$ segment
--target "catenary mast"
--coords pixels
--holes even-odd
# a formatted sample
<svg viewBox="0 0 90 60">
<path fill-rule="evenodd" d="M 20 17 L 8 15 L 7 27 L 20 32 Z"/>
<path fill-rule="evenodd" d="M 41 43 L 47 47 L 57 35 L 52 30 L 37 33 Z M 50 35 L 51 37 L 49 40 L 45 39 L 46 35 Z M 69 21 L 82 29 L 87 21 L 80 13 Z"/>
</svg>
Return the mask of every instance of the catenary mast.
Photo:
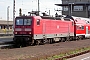
<svg viewBox="0 0 90 60">
<path fill-rule="evenodd" d="M 15 18 L 15 0 L 13 0 L 13 28 L 14 30 L 14 26 Z"/>
</svg>

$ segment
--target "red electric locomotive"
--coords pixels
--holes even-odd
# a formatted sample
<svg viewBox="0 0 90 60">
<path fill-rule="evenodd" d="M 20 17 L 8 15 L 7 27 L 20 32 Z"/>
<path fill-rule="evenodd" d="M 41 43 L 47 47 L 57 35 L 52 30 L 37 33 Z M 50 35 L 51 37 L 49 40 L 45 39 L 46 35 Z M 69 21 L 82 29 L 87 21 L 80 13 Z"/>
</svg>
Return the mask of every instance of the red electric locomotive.
<svg viewBox="0 0 90 60">
<path fill-rule="evenodd" d="M 18 17 L 15 18 L 15 22 L 14 26 L 15 24 L 14 33 L 14 41 L 15 45 L 19 45 L 32 44 L 30 45 L 37 44 L 42 44 L 47 43 L 45 42 L 52 43 L 58 41 L 63 41 L 68 40 L 73 38 L 75 34 L 74 31 L 74 21 L 64 21 L 61 19 L 59 18 L 61 17 L 54 17 L 40 16 L 20 16 Z"/>
</svg>

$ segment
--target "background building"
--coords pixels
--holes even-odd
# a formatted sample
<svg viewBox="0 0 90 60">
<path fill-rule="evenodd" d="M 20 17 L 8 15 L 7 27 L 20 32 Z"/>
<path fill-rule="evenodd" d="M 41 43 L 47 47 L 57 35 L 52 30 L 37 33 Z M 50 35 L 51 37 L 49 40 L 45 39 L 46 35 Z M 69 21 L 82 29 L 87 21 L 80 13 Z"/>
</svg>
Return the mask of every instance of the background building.
<svg viewBox="0 0 90 60">
<path fill-rule="evenodd" d="M 90 0 L 62 0 L 62 4 L 56 4 L 54 5 L 61 6 L 62 6 L 62 14 L 65 15 L 70 15 L 82 17 L 90 17 Z"/>
<path fill-rule="evenodd" d="M 0 29 L 4 29 L 7 28 L 12 29 L 13 25 L 13 21 L 8 21 L 8 22 L 4 20 L 0 20 Z"/>
</svg>

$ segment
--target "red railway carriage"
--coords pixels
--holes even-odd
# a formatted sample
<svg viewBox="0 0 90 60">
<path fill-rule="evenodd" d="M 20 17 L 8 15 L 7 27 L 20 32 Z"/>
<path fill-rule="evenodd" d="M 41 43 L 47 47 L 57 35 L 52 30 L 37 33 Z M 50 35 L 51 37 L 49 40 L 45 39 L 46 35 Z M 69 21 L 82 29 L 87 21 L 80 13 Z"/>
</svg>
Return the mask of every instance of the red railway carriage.
<svg viewBox="0 0 90 60">
<path fill-rule="evenodd" d="M 77 39 L 89 38 L 90 36 L 90 32 L 89 34 L 90 28 L 90 24 L 87 24 L 85 20 L 83 19 L 82 19 L 78 18 L 80 19 L 75 19 L 76 30 L 75 28 L 76 34 L 75 32 L 76 36 L 76 40 Z"/>
<path fill-rule="evenodd" d="M 84 36 L 85 38 L 86 28 L 85 29 L 86 25 L 85 27 L 86 24 L 84 20 L 78 20 L 78 19 L 75 21 L 76 25 L 76 39 L 82 39 Z"/>
<path fill-rule="evenodd" d="M 15 21 L 14 36 L 14 41 L 17 45 L 18 43 L 18 42 L 22 44 L 24 44 L 22 42 L 26 43 L 27 45 L 27 43 L 32 44 L 38 44 L 43 43 L 47 41 L 50 43 L 52 43 L 56 41 L 60 41 L 61 39 L 61 41 L 74 36 L 74 22 L 72 21 L 63 21 L 59 18 L 53 17 L 47 17 L 41 16 L 43 17 L 39 16 L 19 16 L 21 17 L 16 17 Z"/>
</svg>

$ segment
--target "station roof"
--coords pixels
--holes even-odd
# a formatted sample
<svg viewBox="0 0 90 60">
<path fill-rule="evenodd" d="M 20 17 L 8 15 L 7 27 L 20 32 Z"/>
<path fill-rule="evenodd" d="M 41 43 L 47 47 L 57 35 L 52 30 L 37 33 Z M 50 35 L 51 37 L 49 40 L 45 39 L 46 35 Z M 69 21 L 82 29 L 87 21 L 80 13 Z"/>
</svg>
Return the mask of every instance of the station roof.
<svg viewBox="0 0 90 60">
<path fill-rule="evenodd" d="M 90 3 L 86 2 L 87 3 L 83 2 L 77 2 L 73 3 L 69 3 L 61 4 L 56 4 L 54 5 L 61 6 L 67 6 L 71 4 L 74 5 L 90 5 Z"/>
<path fill-rule="evenodd" d="M 0 20 L 0 25 L 7 25 L 7 21 L 5 20 Z M 13 25 L 13 21 L 9 21 L 8 25 L 9 23 L 9 25 Z"/>
</svg>

